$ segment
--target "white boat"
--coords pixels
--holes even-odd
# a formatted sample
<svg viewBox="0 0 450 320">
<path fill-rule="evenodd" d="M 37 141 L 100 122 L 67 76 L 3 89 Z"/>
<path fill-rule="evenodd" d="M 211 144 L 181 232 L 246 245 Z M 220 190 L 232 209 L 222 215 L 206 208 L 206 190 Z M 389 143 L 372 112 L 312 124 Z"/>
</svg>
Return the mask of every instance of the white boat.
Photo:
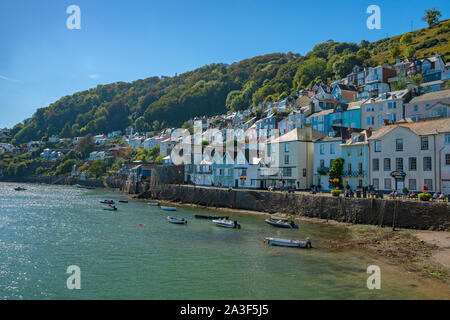
<svg viewBox="0 0 450 320">
<path fill-rule="evenodd" d="M 228 228 L 240 228 L 240 226 L 236 220 L 220 219 L 215 219 L 211 221 L 218 226 Z"/>
<path fill-rule="evenodd" d="M 175 207 L 171 207 L 161 206 L 161 209 L 167 211 L 176 211 L 176 208 Z"/>
<path fill-rule="evenodd" d="M 179 217 L 174 217 L 168 216 L 167 218 L 170 223 L 179 224 L 187 224 L 187 220 L 185 218 Z"/>
<path fill-rule="evenodd" d="M 311 242 L 310 238 L 306 238 L 305 240 L 297 240 L 285 239 L 268 237 L 264 239 L 264 243 L 271 245 L 278 246 L 292 247 L 301 248 L 312 248 Z"/>
<path fill-rule="evenodd" d="M 265 220 L 266 223 L 273 226 L 283 228 L 292 228 L 296 229 L 299 227 L 294 222 L 285 220 L 271 218 Z"/>
<path fill-rule="evenodd" d="M 149 202 L 148 205 L 151 206 L 159 206 L 159 203 L 157 202 Z"/>
</svg>

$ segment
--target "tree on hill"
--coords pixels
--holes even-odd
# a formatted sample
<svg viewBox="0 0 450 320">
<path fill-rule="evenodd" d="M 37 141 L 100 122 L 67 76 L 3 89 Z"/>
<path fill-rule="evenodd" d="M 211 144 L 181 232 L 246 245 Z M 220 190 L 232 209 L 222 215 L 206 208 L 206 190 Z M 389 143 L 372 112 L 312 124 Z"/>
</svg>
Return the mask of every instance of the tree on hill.
<svg viewBox="0 0 450 320">
<path fill-rule="evenodd" d="M 428 23 L 429 27 L 433 27 L 435 25 L 439 22 L 439 19 L 442 15 L 440 11 L 435 8 L 430 9 L 425 11 L 425 16 L 421 19 L 424 21 Z"/>
</svg>

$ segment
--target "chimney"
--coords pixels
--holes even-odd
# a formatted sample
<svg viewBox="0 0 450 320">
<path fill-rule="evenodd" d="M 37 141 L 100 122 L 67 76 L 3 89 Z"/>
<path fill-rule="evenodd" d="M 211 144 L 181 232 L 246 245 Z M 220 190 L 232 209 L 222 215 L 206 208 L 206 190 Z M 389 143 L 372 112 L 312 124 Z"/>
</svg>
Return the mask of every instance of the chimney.
<svg viewBox="0 0 450 320">
<path fill-rule="evenodd" d="M 303 130 L 302 131 L 303 140 L 308 140 L 306 141 L 312 140 L 312 129 L 310 124 L 306 124 L 303 128 L 297 128 L 297 134 L 301 133 L 299 131 L 299 130 Z"/>
</svg>

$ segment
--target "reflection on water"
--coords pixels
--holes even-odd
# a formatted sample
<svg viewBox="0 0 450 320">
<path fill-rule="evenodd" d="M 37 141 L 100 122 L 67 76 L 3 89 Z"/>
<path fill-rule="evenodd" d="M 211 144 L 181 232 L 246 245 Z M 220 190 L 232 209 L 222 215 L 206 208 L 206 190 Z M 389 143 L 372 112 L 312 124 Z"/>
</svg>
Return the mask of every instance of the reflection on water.
<svg viewBox="0 0 450 320">
<path fill-rule="evenodd" d="M 266 225 L 262 216 L 227 214 L 240 222 L 242 229 L 234 230 L 215 227 L 209 220 L 193 219 L 195 213 L 218 214 L 211 211 L 189 208 L 178 208 L 176 215 L 189 219 L 188 225 L 174 225 L 166 222 L 167 213 L 156 207 L 148 206 L 145 202 L 132 200 L 127 203 L 117 203 L 119 210 L 114 212 L 103 210 L 99 200 L 110 198 L 115 200 L 126 199 L 123 194 L 102 189 L 88 190 L 67 186 L 25 185 L 28 190 L 19 192 L 13 190 L 14 184 L 0 183 L 0 298 L 7 299 L 388 299 L 416 299 L 449 298 L 449 287 L 432 279 L 424 279 L 370 253 L 361 250 L 316 248 L 311 250 L 304 250 L 264 246 L 263 237 L 311 238 L 314 244 L 324 240 L 346 237 L 344 229 L 318 224 L 303 222 L 298 230 L 279 229 Z M 382 290 L 368 290 L 366 267 L 372 264 L 380 265 L 382 275 Z M 81 269 L 81 290 L 67 290 L 66 285 L 68 265 L 78 265 Z"/>
</svg>

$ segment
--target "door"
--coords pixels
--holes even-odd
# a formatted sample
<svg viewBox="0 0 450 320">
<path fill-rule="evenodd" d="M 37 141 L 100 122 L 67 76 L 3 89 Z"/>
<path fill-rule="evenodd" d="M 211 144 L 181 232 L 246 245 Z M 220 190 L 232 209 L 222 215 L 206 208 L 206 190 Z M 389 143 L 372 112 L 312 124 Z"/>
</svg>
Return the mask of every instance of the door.
<svg viewBox="0 0 450 320">
<path fill-rule="evenodd" d="M 238 188 L 239 187 L 238 183 L 238 179 L 235 179 L 235 188 Z"/>
</svg>

